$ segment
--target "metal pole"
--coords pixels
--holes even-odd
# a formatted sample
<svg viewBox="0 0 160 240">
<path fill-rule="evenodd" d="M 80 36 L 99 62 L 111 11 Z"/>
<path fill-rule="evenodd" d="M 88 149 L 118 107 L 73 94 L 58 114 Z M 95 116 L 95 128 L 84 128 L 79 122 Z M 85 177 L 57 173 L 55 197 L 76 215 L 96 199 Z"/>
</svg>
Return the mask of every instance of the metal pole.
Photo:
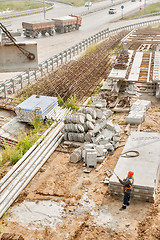
<svg viewBox="0 0 160 240">
<path fill-rule="evenodd" d="M 45 0 L 43 0 L 43 6 L 44 18 L 45 20 Z"/>
</svg>

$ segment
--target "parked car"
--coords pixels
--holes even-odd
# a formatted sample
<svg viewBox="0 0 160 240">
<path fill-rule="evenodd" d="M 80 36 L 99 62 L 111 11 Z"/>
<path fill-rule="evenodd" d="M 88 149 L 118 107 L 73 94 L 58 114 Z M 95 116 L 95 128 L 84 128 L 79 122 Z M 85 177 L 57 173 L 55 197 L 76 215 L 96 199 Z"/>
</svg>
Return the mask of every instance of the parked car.
<svg viewBox="0 0 160 240">
<path fill-rule="evenodd" d="M 114 8 L 110 8 L 108 12 L 110 14 L 115 14 L 116 13 L 116 9 Z"/>
<path fill-rule="evenodd" d="M 85 7 L 91 7 L 92 6 L 92 2 L 89 1 L 85 3 Z"/>
</svg>

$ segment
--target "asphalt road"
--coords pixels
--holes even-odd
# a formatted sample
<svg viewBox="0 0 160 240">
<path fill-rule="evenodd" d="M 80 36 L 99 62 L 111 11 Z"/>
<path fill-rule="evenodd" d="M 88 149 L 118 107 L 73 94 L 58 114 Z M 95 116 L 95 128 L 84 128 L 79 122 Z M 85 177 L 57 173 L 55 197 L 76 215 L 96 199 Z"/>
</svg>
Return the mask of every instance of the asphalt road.
<svg viewBox="0 0 160 240">
<path fill-rule="evenodd" d="M 38 62 L 40 63 L 45 60 L 63 51 L 89 37 L 107 28 L 112 29 L 123 26 L 131 24 L 138 22 L 142 22 L 146 19 L 142 19 L 123 21 L 118 21 L 121 17 L 140 9 L 140 7 L 144 7 L 145 0 L 133 2 L 129 1 L 125 2 L 117 0 L 114 1 L 114 6 L 117 10 L 117 14 L 108 14 L 108 8 L 112 5 L 113 1 L 108 0 L 93 4 L 89 9 L 83 6 L 77 8 L 69 5 L 64 4 L 56 3 L 53 9 L 45 14 L 46 19 L 49 19 L 60 16 L 64 16 L 72 13 L 73 14 L 83 15 L 82 20 L 82 25 L 78 31 L 74 31 L 69 33 L 61 34 L 55 34 L 55 36 L 43 36 L 39 35 L 38 39 L 28 39 L 24 37 L 17 38 L 18 41 L 36 41 L 38 50 Z M 9 23 L 12 25 L 8 29 L 15 31 L 18 29 L 22 28 L 22 21 L 40 20 L 44 20 L 44 13 L 27 16 L 15 18 L 7 20 L 1 22 L 6 24 Z M 0 83 L 12 77 L 17 75 L 19 73 L 0 73 Z M 123 13 L 121 8 L 122 4 L 124 6 Z M 147 4 L 152 2 L 148 0 Z M 101 8 L 103 10 L 96 11 Z M 158 18 L 157 16 L 153 18 Z"/>
</svg>

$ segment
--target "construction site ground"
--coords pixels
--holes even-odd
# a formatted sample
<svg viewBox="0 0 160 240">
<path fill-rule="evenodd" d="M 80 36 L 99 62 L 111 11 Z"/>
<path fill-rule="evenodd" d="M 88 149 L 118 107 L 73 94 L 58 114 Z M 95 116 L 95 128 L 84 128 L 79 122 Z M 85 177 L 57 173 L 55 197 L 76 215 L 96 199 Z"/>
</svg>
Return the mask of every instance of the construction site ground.
<svg viewBox="0 0 160 240">
<path fill-rule="evenodd" d="M 138 130 L 148 132 L 160 132 L 160 126 L 159 122 L 160 116 L 160 101 L 154 96 L 143 94 L 140 96 L 132 95 L 130 100 L 133 102 L 139 99 L 151 100 L 151 106 L 146 114 L 145 120 L 140 127 L 136 126 L 126 129 L 126 118 L 128 112 L 114 113 L 112 117 L 113 124 L 118 123 L 123 131 L 121 141 L 119 146 L 115 151 L 113 155 L 108 155 L 99 169 L 100 164 L 88 174 L 83 172 L 85 168 L 82 161 L 76 164 L 70 163 L 70 158 L 73 148 L 68 148 L 62 143 L 51 156 L 28 185 L 21 193 L 14 203 L 0 220 L 0 238 L 5 233 L 14 233 L 21 236 L 26 240 L 96 240 L 122 240 L 126 239 L 133 240 L 151 240 L 160 239 L 160 182 L 157 189 L 155 203 L 142 202 L 131 199 L 131 205 L 124 211 L 119 211 L 122 204 L 122 197 L 115 196 L 111 196 L 108 191 L 108 185 L 103 183 L 106 177 L 106 169 L 113 170 L 119 158 L 129 134 L 130 130 L 136 131 Z M 106 78 L 111 68 L 108 60 L 110 48 L 114 48 L 119 41 L 126 33 L 116 36 L 109 42 L 98 48 L 95 53 L 91 53 L 91 59 L 87 56 L 81 58 L 79 63 L 76 61 L 57 70 L 52 74 L 48 75 L 47 78 L 39 80 L 37 85 L 32 86 L 28 91 L 24 90 L 24 94 L 32 94 L 31 89 L 38 94 L 45 95 L 54 96 L 58 94 L 67 98 L 75 93 L 78 98 L 82 101 L 84 97 L 89 95 L 104 78 Z M 34 213 L 28 211 L 29 215 L 28 223 L 24 213 L 28 201 L 33 202 L 38 205 L 46 200 L 49 202 L 50 206 L 56 205 L 54 220 L 52 227 L 44 221 L 39 221 L 38 227 L 34 228 L 32 226 L 37 224 L 38 220 L 34 222 L 32 218 Z M 7 164 L 1 168 L 1 178 L 8 172 L 11 167 Z M 52 214 L 39 207 L 38 213 L 43 212 L 43 215 L 47 220 Z M 25 206 L 21 211 L 15 210 L 21 206 Z M 127 95 L 119 95 L 120 99 Z"/>
<path fill-rule="evenodd" d="M 119 124 L 124 131 L 119 148 L 115 151 L 113 155 L 108 155 L 104 161 L 102 167 L 98 170 L 99 165 L 89 173 L 82 172 L 85 168 L 82 162 L 75 164 L 69 162 L 69 157 L 73 149 L 64 147 L 63 142 L 58 148 L 26 188 L 22 192 L 16 201 L 13 205 L 0 221 L 1 229 L 1 237 L 5 233 L 15 233 L 23 236 L 25 240 L 35 239 L 39 240 L 43 239 L 48 240 L 56 239 L 59 240 L 66 239 L 70 240 L 74 239 L 81 240 L 98 240 L 114 239 L 118 240 L 129 239 L 160 239 L 160 187 L 157 190 L 155 203 L 143 202 L 132 200 L 130 206 L 124 211 L 118 211 L 122 204 L 122 197 L 117 197 L 111 196 L 108 192 L 108 186 L 102 182 L 106 177 L 105 173 L 106 169 L 114 169 L 124 145 L 128 137 L 125 131 L 126 126 L 124 124 L 127 113 L 117 113 L 113 115 L 113 122 Z M 35 230 L 30 229 L 17 221 L 12 221 L 12 208 L 22 204 L 23 200 L 36 201 L 37 204 L 43 200 L 51 200 L 58 203 L 64 202 L 64 210 L 61 222 L 57 224 L 54 230 L 49 226 L 40 227 Z M 145 121 L 141 126 L 141 131 L 156 132 L 160 132 L 159 117 L 160 119 L 160 109 L 159 102 L 155 97 L 141 96 L 144 100 L 146 98 L 152 101 L 151 107 L 147 112 Z M 5 166 L 3 170 L 7 172 L 10 167 Z M 87 196 L 82 202 L 83 196 Z M 24 215 L 22 210 L 21 215 Z M 134 97 L 133 101 L 137 98 Z"/>
</svg>

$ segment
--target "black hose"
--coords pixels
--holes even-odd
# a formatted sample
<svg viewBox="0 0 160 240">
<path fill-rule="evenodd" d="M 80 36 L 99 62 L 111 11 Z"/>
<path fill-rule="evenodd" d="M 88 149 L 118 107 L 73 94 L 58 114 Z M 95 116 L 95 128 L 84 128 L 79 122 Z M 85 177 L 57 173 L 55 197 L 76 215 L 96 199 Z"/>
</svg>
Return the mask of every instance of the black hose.
<svg viewBox="0 0 160 240">
<path fill-rule="evenodd" d="M 121 155 L 119 156 L 128 158 L 133 157 L 138 157 L 139 156 L 139 152 L 135 150 L 130 150 L 128 151 L 127 151 L 121 154 Z M 133 153 L 133 154 L 132 155 L 132 153 Z"/>
</svg>

